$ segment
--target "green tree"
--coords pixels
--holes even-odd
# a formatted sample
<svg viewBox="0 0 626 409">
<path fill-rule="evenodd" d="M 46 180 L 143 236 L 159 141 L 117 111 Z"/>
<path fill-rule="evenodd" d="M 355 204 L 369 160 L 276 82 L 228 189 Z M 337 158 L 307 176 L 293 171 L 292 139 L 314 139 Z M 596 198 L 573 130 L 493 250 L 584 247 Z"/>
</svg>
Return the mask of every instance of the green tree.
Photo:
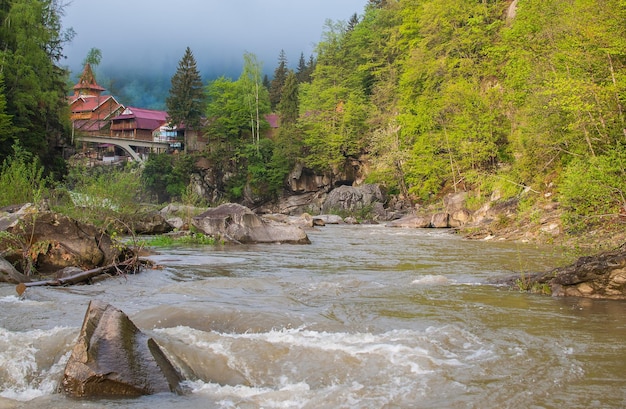
<svg viewBox="0 0 626 409">
<path fill-rule="evenodd" d="M 58 65 L 62 57 L 62 46 L 74 36 L 71 30 L 61 31 L 61 16 L 64 7 L 60 2 L 53 0 L 8 0 L 0 3 L 0 71 L 4 77 L 6 105 L 6 114 L 13 118 L 13 125 L 11 131 L 13 141 L 20 141 L 20 146 L 40 159 L 47 172 L 64 173 L 64 165 L 57 150 L 65 141 L 70 131 L 69 114 L 66 99 L 66 86 L 67 72 Z M 10 143 L 0 150 L 0 159 L 7 158 Z"/>
<path fill-rule="evenodd" d="M 278 61 L 278 65 L 274 71 L 274 76 L 270 84 L 269 91 L 269 95 L 271 107 L 272 110 L 277 109 L 276 108 L 280 102 L 282 91 L 286 81 L 289 70 L 287 65 L 288 63 L 284 50 L 281 50 L 279 56 Z"/>
<path fill-rule="evenodd" d="M 91 48 L 83 61 L 82 65 L 84 66 L 88 64 L 94 68 L 98 66 L 100 63 L 102 59 L 102 53 L 100 49 L 96 48 Z"/>
<path fill-rule="evenodd" d="M 290 70 L 287 76 L 281 97 L 280 102 L 278 106 L 278 110 L 281 116 L 281 126 L 285 126 L 291 124 L 295 124 L 298 118 L 299 111 L 298 81 L 295 73 Z"/>
<path fill-rule="evenodd" d="M 206 90 L 208 100 L 206 114 L 208 119 L 207 132 L 210 137 L 220 141 L 233 140 L 241 137 L 243 130 L 249 128 L 249 117 L 248 110 L 244 102 L 237 83 L 231 79 L 222 76 L 212 81 L 207 85 Z"/>
<path fill-rule="evenodd" d="M 175 127 L 184 126 L 185 130 L 184 150 L 187 152 L 187 130 L 195 131 L 201 128 L 201 121 L 205 108 L 206 98 L 200 74 L 198 70 L 196 61 L 190 48 L 187 47 L 183 56 L 178 65 L 177 71 L 171 79 L 171 86 L 169 94 L 166 100 L 170 126 Z"/>
<path fill-rule="evenodd" d="M 151 154 L 145 163 L 141 175 L 142 181 L 148 192 L 156 196 L 158 204 L 174 199 L 179 199 L 185 195 L 190 181 L 190 176 L 193 170 L 193 157 L 190 155 L 173 155 L 172 154 Z"/>
<path fill-rule="evenodd" d="M 253 53 L 244 53 L 244 65 L 242 73 L 237 82 L 238 88 L 244 104 L 248 108 L 249 127 L 252 138 L 252 143 L 259 147 L 260 139 L 260 131 L 262 127 L 266 127 L 267 123 L 263 116 L 270 112 L 270 102 L 268 92 L 266 88 L 262 86 L 262 64 Z"/>
</svg>

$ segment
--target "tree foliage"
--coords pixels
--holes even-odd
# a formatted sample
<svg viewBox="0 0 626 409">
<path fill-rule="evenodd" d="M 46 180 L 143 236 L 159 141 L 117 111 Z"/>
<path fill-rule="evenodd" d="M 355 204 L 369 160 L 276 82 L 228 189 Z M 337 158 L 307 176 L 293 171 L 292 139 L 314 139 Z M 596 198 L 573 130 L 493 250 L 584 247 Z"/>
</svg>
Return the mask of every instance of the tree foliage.
<svg viewBox="0 0 626 409">
<path fill-rule="evenodd" d="M 183 56 L 178 65 L 177 71 L 173 76 L 171 80 L 171 86 L 169 95 L 166 101 L 170 126 L 175 127 L 184 126 L 186 130 L 197 130 L 201 128 L 202 119 L 205 109 L 206 100 L 203 83 L 194 57 L 191 49 L 187 47 Z M 185 151 L 188 145 L 185 142 Z"/>
<path fill-rule="evenodd" d="M 19 142 L 23 149 L 35 155 L 49 172 L 63 172 L 63 167 L 59 160 L 58 148 L 69 133 L 69 117 L 65 95 L 67 72 L 59 66 L 62 56 L 62 46 L 74 36 L 72 30 L 62 31 L 61 24 L 63 5 L 56 0 L 7 0 L 0 3 L 0 72 L 4 80 L 5 114 L 13 119 L 9 131 L 2 131 L 4 143 L 0 144 L 0 159 L 3 160 L 11 154 L 10 149 L 12 142 Z"/>
<path fill-rule="evenodd" d="M 565 3 L 554 0 L 529 0 L 522 2 L 461 2 L 450 0 L 408 0 L 404 1 L 369 1 L 362 16 L 343 22 L 328 22 L 317 50 L 317 61 L 311 83 L 300 85 L 300 114 L 297 124 L 303 132 L 303 154 L 308 165 L 325 170 L 359 157 L 367 158 L 371 171 L 367 180 L 381 182 L 412 200 L 433 198 L 448 191 L 493 186 L 493 179 L 506 180 L 519 189 L 504 189 L 513 194 L 525 186 L 539 192 L 561 174 L 559 189 L 563 202 L 580 214 L 591 209 L 612 213 L 620 212 L 622 188 L 616 175 L 620 172 L 626 134 L 626 3 L 620 0 L 577 0 Z M 581 177 L 604 172 L 602 193 L 580 194 L 592 181 Z"/>
<path fill-rule="evenodd" d="M 272 110 L 276 108 L 280 102 L 283 90 L 287 77 L 289 71 L 287 58 L 285 54 L 284 50 L 281 50 L 278 60 L 278 64 L 274 72 L 274 76 L 270 83 L 269 92 L 270 103 Z"/>
</svg>

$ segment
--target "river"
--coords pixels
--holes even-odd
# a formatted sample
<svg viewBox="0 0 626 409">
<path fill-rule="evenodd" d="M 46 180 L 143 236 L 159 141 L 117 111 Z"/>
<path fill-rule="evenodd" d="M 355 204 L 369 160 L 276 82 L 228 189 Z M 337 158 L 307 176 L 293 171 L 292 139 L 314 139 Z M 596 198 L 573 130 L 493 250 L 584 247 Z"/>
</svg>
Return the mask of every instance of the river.
<svg viewBox="0 0 626 409">
<path fill-rule="evenodd" d="M 132 409 L 213 408 L 618 408 L 626 408 L 626 302 L 575 299 L 560 299 L 523 293 L 487 284 L 488 279 L 517 272 L 542 271 L 563 264 L 568 257 L 552 248 L 539 248 L 532 245 L 464 240 L 443 230 L 396 229 L 373 226 L 328 226 L 308 232 L 312 245 L 279 245 L 175 247 L 150 257 L 163 268 L 110 279 L 94 285 L 63 288 L 29 288 L 22 300 L 16 296 L 14 285 L 0 284 L 0 408 L 128 408 Z M 91 299 L 104 300 L 127 313 L 140 329 L 154 337 L 185 375 L 188 395 L 162 394 L 135 399 L 75 400 L 55 392 L 88 304 Z"/>
</svg>

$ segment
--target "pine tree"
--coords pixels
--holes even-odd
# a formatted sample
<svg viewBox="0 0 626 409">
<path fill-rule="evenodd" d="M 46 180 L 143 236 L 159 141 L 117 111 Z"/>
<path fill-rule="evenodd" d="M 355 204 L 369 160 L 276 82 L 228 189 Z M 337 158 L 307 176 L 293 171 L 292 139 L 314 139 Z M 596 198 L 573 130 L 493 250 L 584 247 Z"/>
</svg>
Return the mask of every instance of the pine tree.
<svg viewBox="0 0 626 409">
<path fill-rule="evenodd" d="M 296 77 L 299 83 L 301 83 L 305 82 L 306 77 L 307 65 L 304 55 L 304 53 L 301 53 L 296 71 Z"/>
<path fill-rule="evenodd" d="M 311 82 L 311 76 L 314 70 L 315 65 L 315 61 L 313 56 L 311 55 L 308 62 L 305 59 L 302 52 L 300 58 L 296 72 L 296 76 L 299 83 L 307 83 Z"/>
<path fill-rule="evenodd" d="M 187 130 L 198 130 L 201 126 L 201 120 L 205 106 L 205 95 L 201 77 L 197 67 L 196 61 L 190 48 L 187 47 L 184 55 L 180 61 L 176 72 L 171 79 L 171 86 L 169 94 L 166 100 L 170 126 L 185 125 L 185 153 L 187 150 Z"/>
<path fill-rule="evenodd" d="M 270 100 L 272 111 L 276 108 L 280 101 L 282 90 L 286 80 L 288 72 L 287 63 L 287 59 L 284 50 L 281 50 L 279 55 L 278 64 L 274 72 L 274 77 L 271 82 L 269 90 L 270 94 Z"/>
<path fill-rule="evenodd" d="M 357 13 L 354 13 L 348 22 L 347 31 L 353 31 L 356 26 L 358 25 L 359 21 L 359 19 Z"/>
<path fill-rule="evenodd" d="M 278 108 L 281 116 L 281 125 L 288 125 L 295 124 L 298 118 L 299 110 L 298 81 L 294 72 L 290 70 L 287 76 Z"/>
</svg>

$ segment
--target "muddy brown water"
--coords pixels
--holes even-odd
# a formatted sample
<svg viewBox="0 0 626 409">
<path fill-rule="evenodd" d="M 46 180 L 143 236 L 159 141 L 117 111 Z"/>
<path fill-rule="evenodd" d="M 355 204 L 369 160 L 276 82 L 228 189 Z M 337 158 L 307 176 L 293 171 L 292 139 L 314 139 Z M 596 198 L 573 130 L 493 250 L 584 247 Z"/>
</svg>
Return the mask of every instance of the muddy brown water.
<svg viewBox="0 0 626 409">
<path fill-rule="evenodd" d="M 625 302 L 554 298 L 520 293 L 487 284 L 489 279 L 522 271 L 543 271 L 570 260 L 554 249 L 522 244 L 468 241 L 441 230 L 392 229 L 381 226 L 329 226 L 309 232 L 312 245 L 264 245 L 229 247 L 181 247 L 162 250 L 152 258 L 164 268 L 108 280 L 95 285 L 66 288 L 29 288 L 24 299 L 17 298 L 14 285 L 0 284 L 0 408 L 491 408 L 626 408 L 626 306 Z M 55 391 L 88 304 L 91 299 L 102 299 L 125 311 L 142 330 L 152 335 L 185 375 L 189 395 L 162 394 L 136 399 L 72 400 Z"/>
</svg>

